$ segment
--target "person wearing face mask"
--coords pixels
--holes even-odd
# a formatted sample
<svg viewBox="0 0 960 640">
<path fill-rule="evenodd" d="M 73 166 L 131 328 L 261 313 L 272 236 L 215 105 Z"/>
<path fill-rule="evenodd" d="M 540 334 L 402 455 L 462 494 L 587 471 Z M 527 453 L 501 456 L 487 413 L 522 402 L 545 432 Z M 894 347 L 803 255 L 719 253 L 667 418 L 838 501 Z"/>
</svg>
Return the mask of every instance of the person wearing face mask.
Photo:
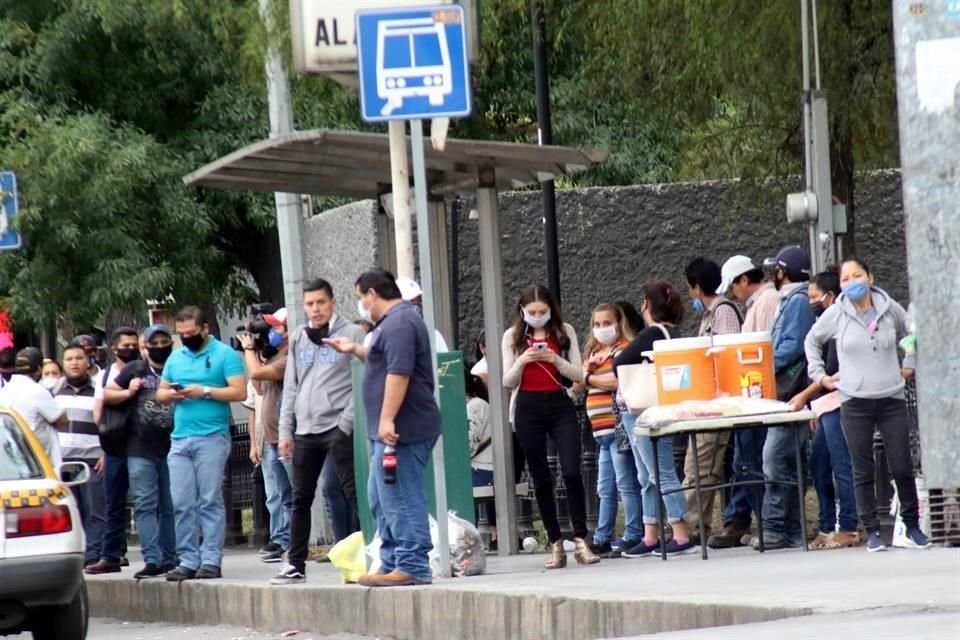
<svg viewBox="0 0 960 640">
<path fill-rule="evenodd" d="M 808 284 L 811 274 L 810 257 L 800 246 L 791 245 L 783 248 L 776 257 L 765 260 L 764 265 L 773 272 L 774 285 L 780 296 L 780 302 L 771 333 L 778 400 L 787 402 L 807 386 L 806 361 L 804 354 L 804 340 L 816 319 L 811 309 L 808 294 Z M 768 427 L 763 450 L 763 467 L 765 483 L 762 511 L 764 544 L 766 549 L 799 547 L 806 543 L 802 536 L 800 504 L 797 489 L 789 484 L 797 482 L 795 451 L 798 439 L 803 447 L 810 432 L 793 425 Z M 752 549 L 760 550 L 759 536 L 751 540 Z"/>
<path fill-rule="evenodd" d="M 553 492 L 553 477 L 547 463 L 547 436 L 552 440 L 556 448 L 567 493 L 567 499 L 575 546 L 575 558 L 579 564 L 594 564 L 601 560 L 586 543 L 587 530 L 584 486 L 580 468 L 581 441 L 575 409 L 567 390 L 574 383 L 582 383 L 584 376 L 576 333 L 570 325 L 563 322 L 559 307 L 552 293 L 543 285 L 532 285 L 522 290 L 517 303 L 514 324 L 504 334 L 501 345 L 504 366 L 503 385 L 511 390 L 511 418 L 526 459 L 534 485 L 537 502 L 551 548 L 551 556 L 544 566 L 548 569 L 564 568 L 567 562 Z"/>
<path fill-rule="evenodd" d="M 283 585 L 304 582 L 311 521 L 311 508 L 316 494 L 317 484 L 325 464 L 331 462 L 346 500 L 345 511 L 333 524 L 335 535 L 344 537 L 359 529 L 357 516 L 352 437 L 354 426 L 354 416 L 350 359 L 341 355 L 323 340 L 343 337 L 356 342 L 363 342 L 364 331 L 338 313 L 332 287 L 328 281 L 318 278 L 304 286 L 304 310 L 309 324 L 294 330 L 291 334 L 283 385 L 279 422 L 278 452 L 282 460 L 292 465 L 292 504 L 289 528 L 289 547 L 286 563 L 270 584 Z"/>
<path fill-rule="evenodd" d="M 611 545 L 618 508 L 618 493 L 623 498 L 625 516 L 624 545 L 631 546 L 637 543 L 642 535 L 641 525 L 640 489 L 633 457 L 629 450 L 621 451 L 615 434 L 617 418 L 614 409 L 614 395 L 619 385 L 613 371 L 614 358 L 630 343 L 633 333 L 620 308 L 612 304 L 601 304 L 593 310 L 591 333 L 584 350 L 588 357 L 583 364 L 584 382 L 575 384 L 574 389 L 579 392 L 586 390 L 586 410 L 598 448 L 598 472 L 597 493 L 600 501 L 598 521 L 590 548 L 599 557 L 609 556 L 614 552 Z"/>
<path fill-rule="evenodd" d="M 806 338 L 805 344 L 810 378 L 826 390 L 839 392 L 841 423 L 852 461 L 857 510 L 867 535 L 867 551 L 874 552 L 887 550 L 880 533 L 875 483 L 873 444 L 876 431 L 882 436 L 889 469 L 896 485 L 906 534 L 896 545 L 922 550 L 931 544 L 919 527 L 919 504 L 910 448 L 908 420 L 905 399 L 905 379 L 913 375 L 915 355 L 905 354 L 902 364 L 897 343 L 909 334 L 907 315 L 904 309 L 885 292 L 874 284 L 873 274 L 862 260 L 851 258 L 842 263 L 840 278 L 842 294 L 823 314 Z M 830 376 L 821 349 L 831 340 L 835 340 L 839 369 L 836 374 Z"/>
<path fill-rule="evenodd" d="M 99 434 L 104 454 L 104 481 L 106 505 L 106 519 L 101 546 L 101 557 L 98 562 L 85 568 L 85 572 L 92 575 L 119 572 L 124 555 L 126 525 L 125 510 L 129 484 L 126 455 L 127 433 L 126 429 Z M 94 418 L 100 425 L 108 408 L 123 404 L 126 400 L 115 397 L 106 399 L 106 386 L 115 379 L 123 369 L 131 363 L 140 359 L 139 340 L 138 332 L 133 327 L 118 327 L 112 334 L 110 342 L 112 352 L 116 360 L 107 370 L 101 370 L 95 381 L 95 393 Z"/>
<path fill-rule="evenodd" d="M 267 345 L 258 351 L 253 336 L 248 333 L 240 334 L 238 338 L 243 348 L 245 365 L 256 399 L 256 410 L 250 421 L 251 462 L 261 465 L 270 525 L 270 540 L 261 552 L 261 561 L 268 563 L 280 562 L 289 547 L 289 525 L 292 506 L 292 469 L 289 463 L 281 459 L 278 448 L 280 403 L 283 389 L 283 380 L 287 363 L 287 310 L 283 307 L 272 314 L 264 314 L 263 319 L 271 327 L 267 339 Z"/>
<path fill-rule="evenodd" d="M 55 468 L 61 463 L 61 457 L 56 428 L 65 426 L 68 422 L 66 412 L 54 399 L 50 392 L 37 382 L 40 378 L 42 357 L 37 349 L 29 347 L 14 354 L 10 380 L 0 390 L 0 406 L 15 411 L 20 414 L 42 445 L 47 456 Z"/>
<path fill-rule="evenodd" d="M 703 484 L 720 484 L 726 482 L 724 471 L 725 456 L 730 437 L 729 431 L 712 433 L 697 434 L 697 458 L 693 452 L 693 447 L 688 447 L 684 464 L 684 488 L 689 512 L 688 521 L 693 531 L 698 531 L 701 517 L 704 521 L 706 534 L 709 538 L 717 490 L 703 490 L 700 494 L 700 502 L 694 487 L 697 467 Z M 694 311 L 702 315 L 697 336 L 708 337 L 715 335 L 740 333 L 743 319 L 737 304 L 717 293 L 722 283 L 722 273 L 720 267 L 713 261 L 699 256 L 691 261 L 684 270 Z M 694 536 L 695 543 L 701 542 Z"/>
<path fill-rule="evenodd" d="M 52 394 L 50 395 L 55 395 L 64 381 L 63 369 L 59 362 L 50 358 L 44 358 L 41 373 L 40 384 Z"/>
<path fill-rule="evenodd" d="M 799 411 L 812 401 L 817 416 L 809 462 L 812 481 L 818 497 L 819 511 L 819 533 L 809 545 L 813 549 L 828 549 L 855 546 L 861 542 L 857 530 L 858 523 L 850 454 L 842 431 L 839 392 L 825 390 L 815 379 L 807 388 L 790 400 L 791 410 Z M 841 292 L 838 269 L 834 268 L 813 276 L 808 289 L 811 311 L 818 318 L 835 303 Z M 829 339 L 821 349 L 826 375 L 837 376 L 839 365 L 835 339 Z"/>
<path fill-rule="evenodd" d="M 231 446 L 230 426 L 231 416 L 230 403 L 246 399 L 246 380 L 243 363 L 237 352 L 211 335 L 204 311 L 197 306 L 186 306 L 176 316 L 174 326 L 184 347 L 171 354 L 164 366 L 156 396 L 160 404 L 173 405 L 174 426 L 170 450 L 167 457 L 175 519 L 176 546 L 180 565 L 166 574 L 166 580 L 174 582 L 195 579 L 216 579 L 222 577 L 223 546 L 225 541 L 226 517 L 223 495 L 223 477 Z"/>
<path fill-rule="evenodd" d="M 173 426 L 172 407 L 159 403 L 156 397 L 164 367 L 172 352 L 172 331 L 164 325 L 156 324 L 146 328 L 141 335 L 145 357 L 129 363 L 107 387 L 105 393 L 105 401 L 134 402 L 129 424 L 126 460 L 137 528 L 145 567 L 133 575 L 136 580 L 160 576 L 176 567 L 174 519 L 167 455 L 170 449 Z"/>
<path fill-rule="evenodd" d="M 86 539 L 85 566 L 97 563 L 101 557 L 101 545 L 106 513 L 104 481 L 105 461 L 97 424 L 94 418 L 95 392 L 94 384 L 89 374 L 89 360 L 83 344 L 72 342 L 63 350 L 63 367 L 65 375 L 65 382 L 54 398 L 65 411 L 68 419 L 67 424 L 57 425 L 59 445 L 64 461 L 82 461 L 92 469 L 88 482 L 71 489 L 77 497 Z"/>
</svg>

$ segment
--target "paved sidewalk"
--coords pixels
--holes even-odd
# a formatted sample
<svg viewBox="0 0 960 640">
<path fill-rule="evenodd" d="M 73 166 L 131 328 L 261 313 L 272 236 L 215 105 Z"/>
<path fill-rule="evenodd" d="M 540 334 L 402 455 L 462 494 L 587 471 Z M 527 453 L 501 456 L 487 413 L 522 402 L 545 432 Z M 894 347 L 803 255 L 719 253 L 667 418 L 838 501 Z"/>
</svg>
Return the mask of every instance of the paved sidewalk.
<svg viewBox="0 0 960 640">
<path fill-rule="evenodd" d="M 94 616 L 189 623 L 248 625 L 262 630 L 305 629 L 320 633 L 346 632 L 407 638 L 582 638 L 615 637 L 771 621 L 811 614 L 836 614 L 886 608 L 900 612 L 960 611 L 960 549 L 899 550 L 869 555 L 863 548 L 803 553 L 798 550 L 759 553 L 744 549 L 714 552 L 707 562 L 692 554 L 662 562 L 659 558 L 606 560 L 594 567 L 575 566 L 549 572 L 542 570 L 543 555 L 523 555 L 505 559 L 490 557 L 487 575 L 438 581 L 430 586 L 375 591 L 355 585 L 341 585 L 337 571 L 329 564 L 309 563 L 307 585 L 272 587 L 266 583 L 280 566 L 263 564 L 252 551 L 227 553 L 223 580 L 176 585 L 154 580 L 137 584 L 130 578 L 140 563 L 131 553 L 132 568 L 123 573 L 89 580 Z"/>
</svg>

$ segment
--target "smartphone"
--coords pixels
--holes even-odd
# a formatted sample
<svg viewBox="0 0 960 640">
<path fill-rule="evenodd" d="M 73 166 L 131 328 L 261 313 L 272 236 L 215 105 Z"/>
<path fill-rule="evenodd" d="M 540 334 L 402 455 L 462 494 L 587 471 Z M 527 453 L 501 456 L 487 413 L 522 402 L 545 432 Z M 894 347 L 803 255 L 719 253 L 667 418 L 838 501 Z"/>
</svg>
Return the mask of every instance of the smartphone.
<svg viewBox="0 0 960 640">
<path fill-rule="evenodd" d="M 170 385 L 171 389 L 172 389 L 178 393 L 182 392 L 184 389 L 183 385 L 182 385 L 178 383 L 171 383 Z"/>
<path fill-rule="evenodd" d="M 534 344 L 534 349 L 539 352 L 543 352 L 547 350 L 548 346 L 546 342 L 538 342 Z"/>
</svg>

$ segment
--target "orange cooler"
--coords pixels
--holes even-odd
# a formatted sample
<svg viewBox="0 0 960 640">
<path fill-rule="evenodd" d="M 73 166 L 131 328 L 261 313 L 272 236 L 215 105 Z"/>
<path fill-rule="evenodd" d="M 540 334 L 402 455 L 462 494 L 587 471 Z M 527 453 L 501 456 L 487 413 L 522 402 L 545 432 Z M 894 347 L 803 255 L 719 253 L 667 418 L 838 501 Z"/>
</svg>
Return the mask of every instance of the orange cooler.
<svg viewBox="0 0 960 640">
<path fill-rule="evenodd" d="M 654 351 L 659 405 L 668 405 L 690 400 L 710 400 L 716 397 L 716 384 L 713 358 L 708 353 L 712 347 L 710 337 L 697 337 L 654 341 Z"/>
<path fill-rule="evenodd" d="M 713 337 L 713 353 L 716 360 L 717 385 L 721 395 L 772 399 L 777 400 L 772 341 L 770 332 L 755 332 L 751 333 L 717 335 Z"/>
</svg>

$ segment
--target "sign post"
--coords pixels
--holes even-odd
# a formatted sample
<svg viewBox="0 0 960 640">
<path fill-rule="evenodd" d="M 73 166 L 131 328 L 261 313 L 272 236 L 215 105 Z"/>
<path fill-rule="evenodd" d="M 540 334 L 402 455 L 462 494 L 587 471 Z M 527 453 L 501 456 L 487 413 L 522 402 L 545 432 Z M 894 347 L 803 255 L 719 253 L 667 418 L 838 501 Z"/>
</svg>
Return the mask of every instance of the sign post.
<svg viewBox="0 0 960 640">
<path fill-rule="evenodd" d="M 437 383 L 436 320 L 430 243 L 431 225 L 427 202 L 428 194 L 422 120 L 436 118 L 461 117 L 471 114 L 471 102 L 467 36 L 464 9 L 457 4 L 426 7 L 358 11 L 356 15 L 356 36 L 361 115 L 367 122 L 390 122 L 392 130 L 396 121 L 410 120 L 420 268 L 423 293 L 423 310 L 429 336 L 436 397 L 439 404 L 439 387 Z M 441 571 L 445 577 L 450 574 L 446 487 L 442 444 L 440 440 L 433 449 L 434 476 Z M 396 153 L 395 144 L 400 142 L 391 136 L 391 157 Z"/>
<path fill-rule="evenodd" d="M 13 227 L 13 221 L 18 212 L 17 182 L 15 174 L 11 171 L 1 171 L 0 176 L 0 251 L 9 251 L 21 249 L 22 239 L 20 235 Z"/>
</svg>

